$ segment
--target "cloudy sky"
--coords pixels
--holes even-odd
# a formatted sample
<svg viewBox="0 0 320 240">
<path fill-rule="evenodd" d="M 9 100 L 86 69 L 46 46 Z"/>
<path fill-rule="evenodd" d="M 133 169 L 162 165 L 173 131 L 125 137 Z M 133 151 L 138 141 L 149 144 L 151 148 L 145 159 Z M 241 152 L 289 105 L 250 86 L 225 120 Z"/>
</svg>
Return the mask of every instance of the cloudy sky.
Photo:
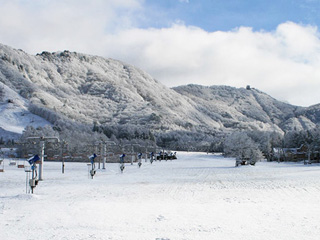
<svg viewBox="0 0 320 240">
<path fill-rule="evenodd" d="M 114 58 L 134 65 L 148 72 L 158 80 L 169 87 L 191 83 L 205 85 L 228 85 L 236 87 L 243 87 L 250 85 L 263 91 L 278 99 L 295 105 L 306 106 L 320 103 L 320 35 L 318 27 L 320 23 L 320 0 L 147 0 L 0 0 L 0 42 L 32 54 L 44 51 L 58 51 L 67 50 Z"/>
</svg>

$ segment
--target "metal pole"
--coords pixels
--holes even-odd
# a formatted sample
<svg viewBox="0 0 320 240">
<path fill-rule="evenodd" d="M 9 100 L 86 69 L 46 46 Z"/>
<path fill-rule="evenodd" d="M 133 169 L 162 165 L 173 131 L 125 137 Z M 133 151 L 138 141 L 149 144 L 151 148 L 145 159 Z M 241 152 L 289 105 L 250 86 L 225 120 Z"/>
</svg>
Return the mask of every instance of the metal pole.
<svg viewBox="0 0 320 240">
<path fill-rule="evenodd" d="M 33 190 L 35 186 L 35 179 L 36 181 L 35 177 L 35 173 L 37 166 L 36 168 L 36 163 L 33 163 L 32 168 L 32 181 L 31 179 L 32 183 L 32 184 L 29 183 L 31 188 L 31 192 L 33 195 Z"/>
<path fill-rule="evenodd" d="M 64 160 L 64 159 L 63 157 L 62 164 L 62 174 L 64 174 L 65 165 Z"/>
<path fill-rule="evenodd" d="M 90 169 L 91 163 L 89 163 L 87 164 L 88 168 L 88 180 L 90 177 Z"/>
<path fill-rule="evenodd" d="M 27 193 L 28 180 L 28 172 L 26 170 L 26 195 L 28 192 Z"/>
<path fill-rule="evenodd" d="M 43 180 L 43 170 L 44 154 L 45 143 L 44 141 L 40 141 L 40 158 L 39 173 L 39 179 L 40 181 Z"/>
<path fill-rule="evenodd" d="M 63 151 L 64 144 L 65 143 L 61 142 L 61 151 L 60 155 L 62 159 L 62 174 L 64 174 L 64 164 Z"/>
<path fill-rule="evenodd" d="M 132 146 L 132 152 L 131 161 L 131 165 L 133 165 L 134 157 L 134 153 L 133 155 L 134 151 L 133 144 Z"/>
<path fill-rule="evenodd" d="M 93 179 L 94 163 L 92 160 L 91 167 L 91 171 L 92 171 L 91 175 L 91 179 Z"/>
<path fill-rule="evenodd" d="M 101 159 L 103 161 L 102 157 L 103 159 L 103 151 L 104 149 L 102 141 L 99 145 L 100 149 L 99 148 L 100 151 L 99 164 L 98 168 L 100 169 L 100 167 Z"/>
<path fill-rule="evenodd" d="M 146 147 L 145 158 L 145 162 L 147 162 L 147 156 L 148 152 Z"/>
<path fill-rule="evenodd" d="M 103 168 L 101 169 L 105 169 L 106 159 L 106 150 L 107 146 L 106 148 L 106 142 L 103 146 Z"/>
<path fill-rule="evenodd" d="M 95 149 L 94 151 L 97 155 L 98 153 L 98 145 L 95 145 L 94 149 Z M 98 167 L 100 170 L 100 159 L 99 157 L 99 162 Z"/>
</svg>

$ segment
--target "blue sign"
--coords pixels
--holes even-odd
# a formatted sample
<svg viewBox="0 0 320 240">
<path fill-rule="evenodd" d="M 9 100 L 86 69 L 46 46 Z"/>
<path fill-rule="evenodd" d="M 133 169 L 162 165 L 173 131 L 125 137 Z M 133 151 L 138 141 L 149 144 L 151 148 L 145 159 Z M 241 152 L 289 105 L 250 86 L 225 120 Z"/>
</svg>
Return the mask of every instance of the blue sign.
<svg viewBox="0 0 320 240">
<path fill-rule="evenodd" d="M 123 155 L 120 155 L 120 163 L 124 163 L 124 160 L 125 154 L 121 154 Z"/>
<path fill-rule="evenodd" d="M 36 155 L 26 160 L 28 161 L 30 165 L 32 165 L 39 160 L 40 160 L 39 156 L 37 155 Z"/>
<path fill-rule="evenodd" d="M 94 153 L 94 154 L 89 157 L 89 158 L 93 164 L 95 158 L 98 156 Z"/>
</svg>

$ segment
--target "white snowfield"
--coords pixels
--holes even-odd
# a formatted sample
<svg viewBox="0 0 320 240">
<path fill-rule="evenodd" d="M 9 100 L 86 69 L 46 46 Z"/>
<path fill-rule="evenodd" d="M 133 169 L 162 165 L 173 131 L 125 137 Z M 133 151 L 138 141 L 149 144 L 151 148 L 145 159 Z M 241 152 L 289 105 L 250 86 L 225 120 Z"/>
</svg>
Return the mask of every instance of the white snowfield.
<svg viewBox="0 0 320 240">
<path fill-rule="evenodd" d="M 33 195 L 26 193 L 26 175 L 23 169 L 8 165 L 9 159 L 5 163 L 5 172 L 0 173 L 1 190 L 0 205 L 0 239 L 6 240 L 17 239 L 22 240 L 68 239 L 157 240 L 210 240 L 214 239 L 255 240 L 269 239 L 284 240 L 320 240 L 320 165 L 305 165 L 298 163 L 259 162 L 254 166 L 243 166 L 235 169 L 235 160 L 204 153 L 186 153 L 178 152 L 178 160 L 170 161 L 157 161 L 152 164 L 143 162 L 142 167 L 138 169 L 137 162 L 133 165 L 127 164 L 123 174 L 120 173 L 119 164 L 106 164 L 106 170 L 98 170 L 93 179 L 88 178 L 88 163 L 65 163 L 65 174 L 61 174 L 61 163 L 44 163 L 43 180 L 35 189 Z"/>
</svg>

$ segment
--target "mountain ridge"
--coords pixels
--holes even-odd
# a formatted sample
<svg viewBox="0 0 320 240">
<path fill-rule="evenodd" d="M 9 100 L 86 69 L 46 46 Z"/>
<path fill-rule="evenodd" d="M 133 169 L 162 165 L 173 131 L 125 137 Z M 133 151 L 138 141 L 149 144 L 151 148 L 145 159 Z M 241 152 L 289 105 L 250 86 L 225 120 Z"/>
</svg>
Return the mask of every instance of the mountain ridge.
<svg viewBox="0 0 320 240">
<path fill-rule="evenodd" d="M 203 86 L 191 84 L 170 89 L 159 82 L 147 73 L 131 65 L 117 60 L 67 51 L 50 53 L 43 52 L 34 56 L 7 46 L 0 44 L 0 81 L 7 87 L 13 90 L 29 102 L 32 107 L 48 109 L 53 113 L 68 119 L 86 124 L 107 125 L 133 125 L 149 129 L 155 132 L 182 131 L 189 132 L 202 132 L 208 134 L 212 134 L 216 132 L 224 133 L 241 130 L 273 131 L 282 132 L 316 127 L 320 121 L 320 105 L 314 105 L 308 108 L 295 106 L 279 101 L 256 89 L 237 88 L 226 86 Z"/>
</svg>

